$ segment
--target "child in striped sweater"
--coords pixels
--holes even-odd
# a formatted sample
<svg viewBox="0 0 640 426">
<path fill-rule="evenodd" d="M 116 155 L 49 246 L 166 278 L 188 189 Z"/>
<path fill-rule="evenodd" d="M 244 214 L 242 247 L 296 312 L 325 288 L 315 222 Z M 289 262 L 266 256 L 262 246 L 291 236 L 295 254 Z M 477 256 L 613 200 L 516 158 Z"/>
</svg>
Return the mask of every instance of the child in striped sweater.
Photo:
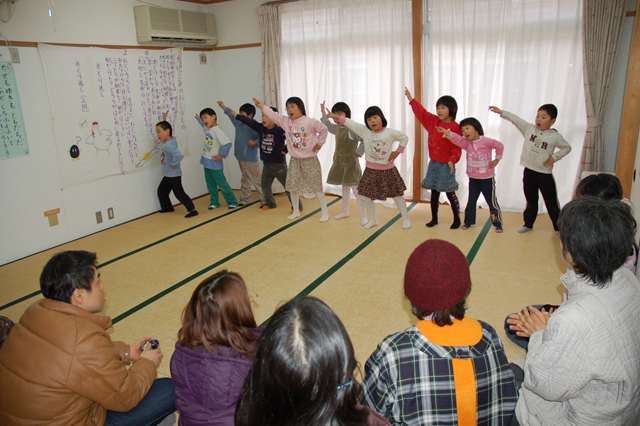
<svg viewBox="0 0 640 426">
<path fill-rule="evenodd" d="M 463 229 L 469 229 L 476 221 L 476 205 L 481 192 L 490 209 L 491 220 L 498 234 L 503 232 L 502 218 L 496 195 L 495 180 L 495 168 L 501 159 L 503 152 L 503 144 L 496 140 L 484 136 L 483 128 L 479 121 L 473 117 L 469 117 L 460 122 L 463 137 L 449 130 L 438 126 L 436 130 L 454 144 L 467 152 L 467 173 L 469 177 L 469 189 L 468 202 L 466 208 Z M 495 151 L 495 159 L 493 159 L 493 151 Z"/>
</svg>

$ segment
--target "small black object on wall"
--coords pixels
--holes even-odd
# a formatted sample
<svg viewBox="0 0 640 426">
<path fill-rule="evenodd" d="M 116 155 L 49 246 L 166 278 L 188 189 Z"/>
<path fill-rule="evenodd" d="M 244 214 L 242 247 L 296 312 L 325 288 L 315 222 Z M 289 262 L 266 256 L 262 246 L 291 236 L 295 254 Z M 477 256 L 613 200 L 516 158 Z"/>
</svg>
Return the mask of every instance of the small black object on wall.
<svg viewBox="0 0 640 426">
<path fill-rule="evenodd" d="M 75 145 L 72 145 L 69 151 L 70 156 L 75 159 L 76 158 L 78 158 L 80 154 L 80 151 L 78 146 L 74 144 Z"/>
</svg>

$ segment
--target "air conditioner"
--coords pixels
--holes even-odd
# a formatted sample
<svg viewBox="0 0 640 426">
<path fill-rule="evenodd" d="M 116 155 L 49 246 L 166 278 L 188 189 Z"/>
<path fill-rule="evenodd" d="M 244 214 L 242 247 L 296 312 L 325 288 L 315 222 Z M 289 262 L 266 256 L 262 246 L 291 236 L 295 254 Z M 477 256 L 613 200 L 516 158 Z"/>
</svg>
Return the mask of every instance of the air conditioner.
<svg viewBox="0 0 640 426">
<path fill-rule="evenodd" d="M 156 44 L 190 46 L 217 45 L 217 37 L 215 16 L 211 14 L 149 6 L 135 6 L 134 11 L 138 43 L 143 44 Z"/>
</svg>

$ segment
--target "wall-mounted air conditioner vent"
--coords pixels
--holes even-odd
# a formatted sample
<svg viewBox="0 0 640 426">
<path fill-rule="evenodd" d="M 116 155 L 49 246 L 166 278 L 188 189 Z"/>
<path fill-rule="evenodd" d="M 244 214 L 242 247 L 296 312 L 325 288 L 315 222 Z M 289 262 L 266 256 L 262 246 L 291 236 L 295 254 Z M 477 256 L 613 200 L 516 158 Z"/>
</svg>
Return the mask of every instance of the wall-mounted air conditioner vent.
<svg viewBox="0 0 640 426">
<path fill-rule="evenodd" d="M 135 6 L 134 11 L 138 43 L 143 44 L 166 44 L 188 46 L 217 45 L 217 38 L 215 16 L 211 14 L 171 9 L 149 6 Z"/>
</svg>

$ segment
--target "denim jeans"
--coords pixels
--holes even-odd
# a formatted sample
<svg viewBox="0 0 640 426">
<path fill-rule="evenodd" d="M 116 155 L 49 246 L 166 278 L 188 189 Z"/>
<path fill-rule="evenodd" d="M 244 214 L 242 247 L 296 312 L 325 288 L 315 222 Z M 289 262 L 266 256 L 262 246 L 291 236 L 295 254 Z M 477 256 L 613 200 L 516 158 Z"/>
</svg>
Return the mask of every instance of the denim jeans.
<svg viewBox="0 0 640 426">
<path fill-rule="evenodd" d="M 145 396 L 135 408 L 128 412 L 123 412 L 107 411 L 105 426 L 139 426 L 156 425 L 176 410 L 175 403 L 174 385 L 171 379 L 167 378 L 162 378 L 154 381 L 153 385 Z"/>
</svg>

